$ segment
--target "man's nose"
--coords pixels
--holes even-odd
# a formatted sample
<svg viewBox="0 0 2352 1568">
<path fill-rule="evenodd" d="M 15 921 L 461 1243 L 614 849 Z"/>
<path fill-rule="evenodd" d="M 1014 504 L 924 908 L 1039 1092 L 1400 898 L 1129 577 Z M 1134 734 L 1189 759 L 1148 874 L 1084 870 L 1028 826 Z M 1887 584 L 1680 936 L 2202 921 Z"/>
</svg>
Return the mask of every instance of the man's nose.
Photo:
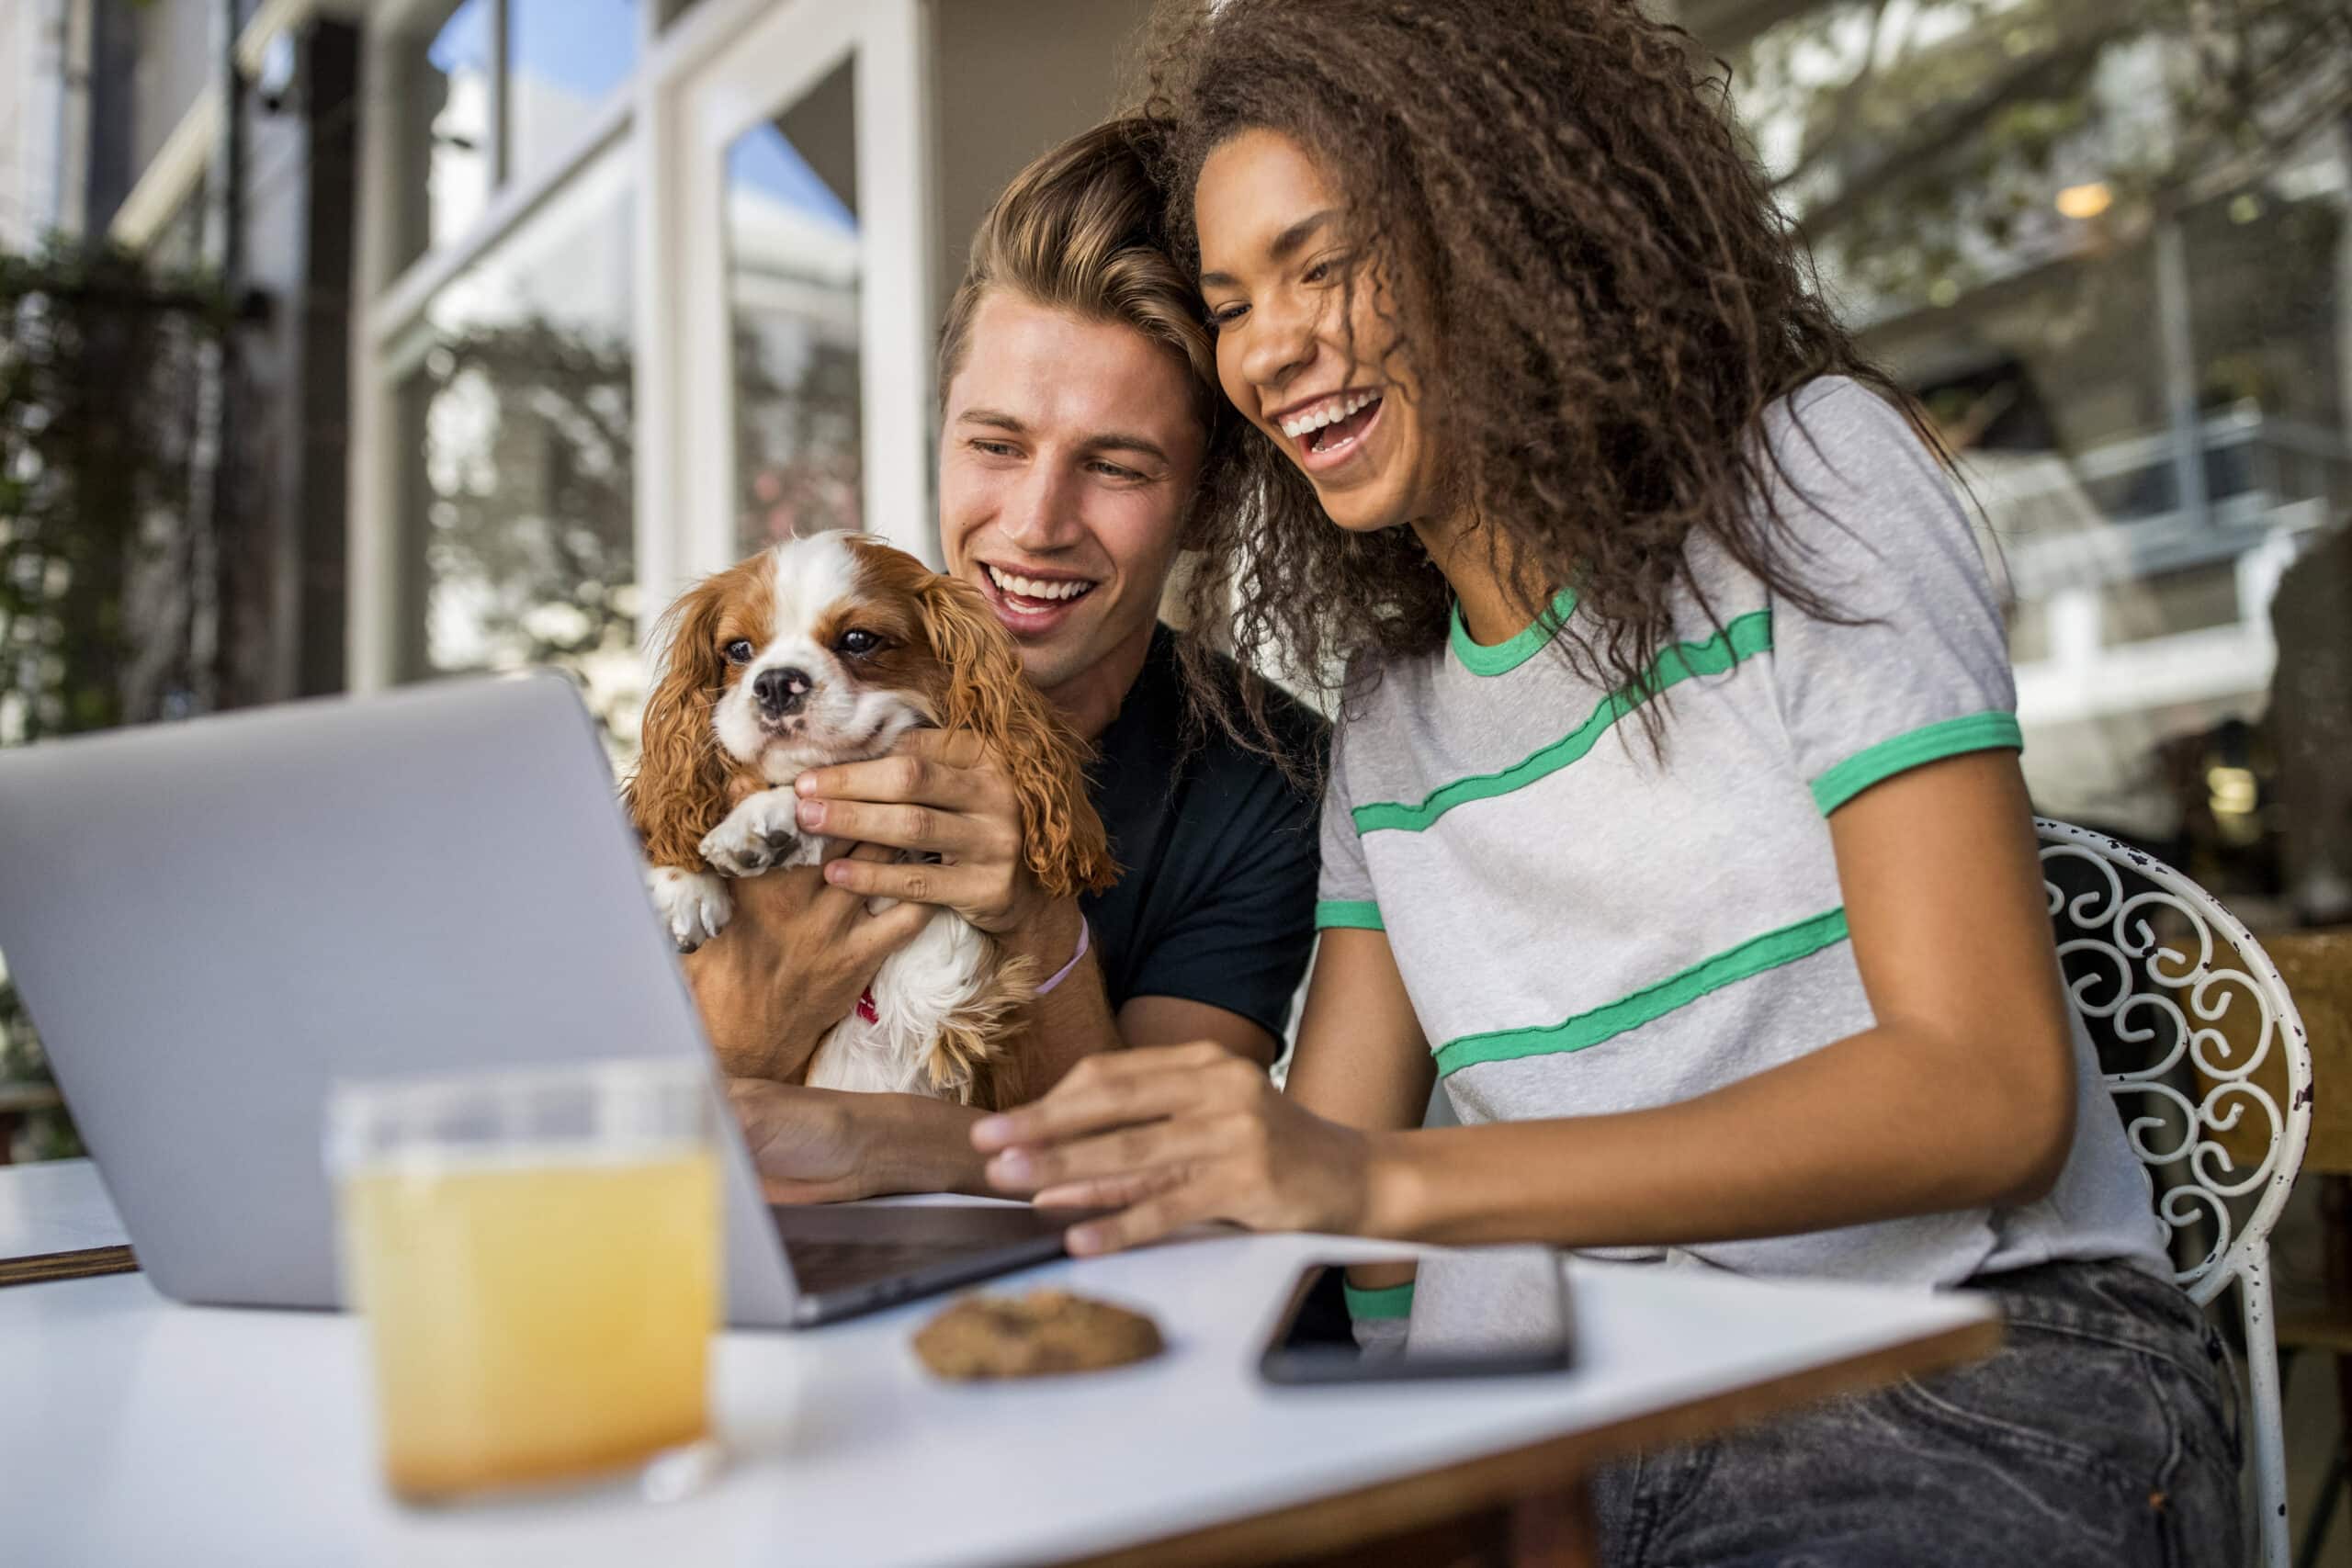
<svg viewBox="0 0 2352 1568">
<path fill-rule="evenodd" d="M 752 681 L 753 694 L 763 715 L 770 717 L 780 717 L 797 713 L 805 705 L 814 682 L 806 671 L 794 666 L 763 670 Z"/>
<path fill-rule="evenodd" d="M 1074 544 L 1083 530 L 1075 487 L 1050 465 L 1040 463 L 1026 477 L 1003 510 L 1000 526 L 1009 540 L 1023 549 L 1043 554 Z"/>
</svg>

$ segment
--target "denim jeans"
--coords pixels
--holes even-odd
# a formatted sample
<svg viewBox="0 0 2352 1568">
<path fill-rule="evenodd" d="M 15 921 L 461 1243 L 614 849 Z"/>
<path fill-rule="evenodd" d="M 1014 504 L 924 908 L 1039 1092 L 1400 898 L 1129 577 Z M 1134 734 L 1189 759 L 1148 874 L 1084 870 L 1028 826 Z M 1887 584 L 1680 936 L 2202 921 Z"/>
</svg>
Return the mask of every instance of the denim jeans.
<svg viewBox="0 0 2352 1568">
<path fill-rule="evenodd" d="M 1646 1454 L 1596 1473 L 1591 1492 L 1605 1562 L 1610 1567 L 1873 1568 L 2154 1564 L 2230 1568 L 2241 1561 L 2237 1438 L 2220 1341 L 2179 1289 L 2125 1264 L 2053 1263 L 1976 1281 L 2007 1313 L 2007 1341 L 1994 1357 L 1953 1371 L 1830 1401 L 1708 1441 Z"/>
</svg>

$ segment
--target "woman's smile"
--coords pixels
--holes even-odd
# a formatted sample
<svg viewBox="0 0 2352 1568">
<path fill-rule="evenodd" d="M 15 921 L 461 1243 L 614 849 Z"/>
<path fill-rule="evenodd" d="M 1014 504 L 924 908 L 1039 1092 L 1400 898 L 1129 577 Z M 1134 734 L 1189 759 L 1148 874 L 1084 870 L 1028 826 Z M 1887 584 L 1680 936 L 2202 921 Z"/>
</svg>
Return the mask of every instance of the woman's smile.
<svg viewBox="0 0 2352 1568">
<path fill-rule="evenodd" d="M 1365 439 L 1378 421 L 1385 400 L 1380 391 L 1365 389 L 1331 394 L 1294 404 L 1267 417 L 1282 433 L 1296 463 L 1310 475 L 1326 471 L 1362 453 Z"/>
</svg>

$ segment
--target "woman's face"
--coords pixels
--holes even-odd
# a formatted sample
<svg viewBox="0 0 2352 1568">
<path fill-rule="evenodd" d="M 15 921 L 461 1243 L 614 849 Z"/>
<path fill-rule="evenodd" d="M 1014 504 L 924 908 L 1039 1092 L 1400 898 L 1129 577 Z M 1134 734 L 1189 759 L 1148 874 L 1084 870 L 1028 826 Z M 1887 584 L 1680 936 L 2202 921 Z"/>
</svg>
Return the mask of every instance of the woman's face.
<svg viewBox="0 0 2352 1568">
<path fill-rule="evenodd" d="M 1367 275 L 1341 200 L 1320 167 L 1298 142 L 1279 132 L 1254 129 L 1228 139 L 1205 161 L 1194 189 L 1203 290 L 1216 332 L 1218 374 L 1226 396 L 1310 479 L 1327 513 L 1343 528 L 1366 533 L 1429 516 L 1437 468 L 1418 417 L 1418 390 L 1386 352 L 1396 340 L 1396 307 L 1384 279 Z"/>
</svg>

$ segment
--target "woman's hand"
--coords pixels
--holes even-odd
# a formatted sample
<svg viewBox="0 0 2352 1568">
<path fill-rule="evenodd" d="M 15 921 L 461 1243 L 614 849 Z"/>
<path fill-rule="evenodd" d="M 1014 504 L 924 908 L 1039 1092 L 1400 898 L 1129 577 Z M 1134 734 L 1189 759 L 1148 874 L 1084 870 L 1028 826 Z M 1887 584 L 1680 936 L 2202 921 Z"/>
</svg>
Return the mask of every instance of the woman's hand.
<svg viewBox="0 0 2352 1568">
<path fill-rule="evenodd" d="M 1073 1228 L 1067 1241 L 1073 1254 L 1097 1254 L 1141 1245 L 1198 1222 L 1227 1221 L 1252 1229 L 1367 1233 L 1375 1169 L 1375 1136 L 1317 1117 L 1278 1093 L 1261 1069 L 1211 1043 L 1088 1056 L 1041 1100 L 978 1122 L 972 1130 L 974 1147 L 993 1156 L 987 1168 L 990 1184 L 1053 1207 L 1111 1207 L 1123 1212 Z"/>
</svg>

